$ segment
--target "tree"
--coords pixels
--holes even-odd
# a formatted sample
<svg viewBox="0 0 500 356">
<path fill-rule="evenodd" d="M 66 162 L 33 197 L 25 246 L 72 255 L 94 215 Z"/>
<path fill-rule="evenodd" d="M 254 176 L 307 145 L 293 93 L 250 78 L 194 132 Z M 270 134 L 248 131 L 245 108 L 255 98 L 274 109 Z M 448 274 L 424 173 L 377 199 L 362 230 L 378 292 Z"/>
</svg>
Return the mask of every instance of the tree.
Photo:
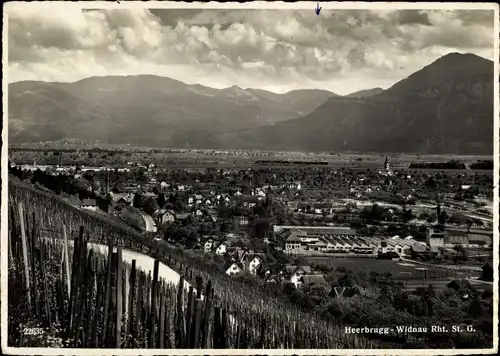
<svg viewBox="0 0 500 356">
<path fill-rule="evenodd" d="M 146 213 L 150 215 L 153 215 L 158 208 L 157 200 L 152 197 L 148 197 L 146 198 L 141 199 L 140 204 L 141 205 L 140 208 Z"/>
<path fill-rule="evenodd" d="M 142 195 L 138 192 L 136 192 L 133 199 L 133 206 L 137 208 L 139 208 L 141 204 Z"/>
<path fill-rule="evenodd" d="M 403 212 L 402 218 L 405 223 L 409 222 L 410 221 L 414 218 L 414 216 L 411 209 L 408 209 Z"/>
<path fill-rule="evenodd" d="M 445 225 L 448 220 L 448 214 L 443 210 L 440 214 L 438 218 L 439 225 L 440 224 Z"/>
<path fill-rule="evenodd" d="M 268 230 L 270 225 L 269 223 L 269 219 L 265 218 L 258 218 L 257 220 L 256 218 L 252 224 L 252 235 L 255 237 L 259 239 L 263 239 L 265 236 Z"/>
<path fill-rule="evenodd" d="M 160 208 L 164 208 L 166 203 L 166 199 L 164 193 L 162 192 L 158 195 L 157 199 L 157 203 L 159 207 Z"/>
<path fill-rule="evenodd" d="M 305 295 L 309 296 L 311 298 L 315 305 L 317 305 L 321 303 L 328 294 L 328 288 L 326 285 L 322 284 L 314 284 L 305 288 Z"/>
</svg>

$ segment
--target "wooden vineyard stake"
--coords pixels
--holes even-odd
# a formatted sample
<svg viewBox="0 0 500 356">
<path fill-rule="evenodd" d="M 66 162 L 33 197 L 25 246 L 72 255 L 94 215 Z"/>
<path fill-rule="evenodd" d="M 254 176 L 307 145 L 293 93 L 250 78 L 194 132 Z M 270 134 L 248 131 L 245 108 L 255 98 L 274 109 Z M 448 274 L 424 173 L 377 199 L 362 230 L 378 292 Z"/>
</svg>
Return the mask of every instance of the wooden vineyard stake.
<svg viewBox="0 0 500 356">
<path fill-rule="evenodd" d="M 74 241 L 73 248 L 73 256 L 71 272 L 71 282 L 69 304 L 69 314 L 70 312 L 69 319 L 70 323 L 69 324 L 71 330 L 73 329 L 74 319 L 74 310 L 76 302 L 75 301 L 77 297 L 78 291 L 76 287 L 78 282 L 76 280 L 79 276 L 79 257 L 80 259 L 79 242 L 80 240 L 78 236 Z"/>
<path fill-rule="evenodd" d="M 186 333 L 184 341 L 184 348 L 190 348 L 191 340 L 192 330 L 191 326 L 193 318 L 193 310 L 194 306 L 193 299 L 194 295 L 193 293 L 194 289 L 193 286 L 189 286 L 188 299 L 186 318 Z"/>
<path fill-rule="evenodd" d="M 237 325 L 236 338 L 235 343 L 236 347 L 234 348 L 239 349 L 240 347 L 241 330 L 241 329 L 240 325 Z"/>
<path fill-rule="evenodd" d="M 128 266 L 124 263 L 123 262 L 122 274 L 121 272 L 122 278 L 122 288 L 121 292 L 122 296 L 122 315 L 127 315 L 128 310 L 127 295 L 127 284 Z M 125 322 L 125 324 L 122 328 L 124 331 L 126 336 L 127 334 L 128 326 Z"/>
<path fill-rule="evenodd" d="M 208 341 L 209 321 L 209 317 L 211 309 L 212 293 L 212 285 L 211 281 L 208 281 L 206 288 L 205 294 L 204 307 L 203 320 L 202 325 L 203 323 L 202 340 L 202 348 L 208 348 Z"/>
<path fill-rule="evenodd" d="M 92 258 L 93 250 L 91 249 L 88 257 L 89 262 L 87 267 L 89 272 L 88 281 L 89 290 L 85 296 L 86 300 L 85 311 L 87 315 L 85 319 L 85 337 L 84 344 L 87 348 L 92 341 L 92 331 L 93 319 L 97 318 L 97 313 L 94 313 L 92 318 L 92 309 L 94 301 L 94 298 L 97 299 L 95 295 L 95 278 L 94 259 Z"/>
<path fill-rule="evenodd" d="M 67 288 L 68 296 L 72 295 L 71 294 L 71 281 L 70 279 L 71 273 L 69 265 L 68 239 L 67 236 L 66 227 L 63 223 L 62 228 L 63 236 L 64 240 L 63 249 L 63 257 L 66 275 Z"/>
<path fill-rule="evenodd" d="M 20 256 L 19 255 L 19 250 L 18 237 L 16 219 L 15 213 L 15 209 L 13 204 L 11 200 L 9 205 L 10 217 L 10 221 L 11 233 L 10 240 L 12 244 L 12 247 L 13 257 L 15 257 L 12 262 L 16 264 Z"/>
<path fill-rule="evenodd" d="M 115 348 L 121 348 L 121 339 L 122 317 L 123 306 L 122 303 L 122 250 L 121 246 L 117 246 L 117 251 L 116 274 L 116 327 Z"/>
<path fill-rule="evenodd" d="M 12 241 L 13 243 L 12 238 L 14 234 L 15 226 L 14 220 L 11 220 L 11 223 L 9 224 L 8 241 L 8 248 L 9 264 L 11 264 L 11 266 L 14 262 L 13 251 Z"/>
<path fill-rule="evenodd" d="M 148 327 L 150 334 L 149 344 L 151 348 L 156 348 L 156 336 L 155 329 L 156 325 L 157 297 L 158 282 L 159 268 L 159 260 L 155 259 L 154 264 L 153 275 L 151 295 L 150 312 L 150 322 Z"/>
<path fill-rule="evenodd" d="M 131 336 L 132 342 L 128 346 L 135 347 L 134 343 L 135 343 L 136 334 L 136 330 L 134 322 L 136 315 L 134 314 L 135 304 L 136 279 L 136 259 L 132 260 L 132 265 L 130 274 L 129 291 L 129 296 L 128 319 L 128 332 Z"/>
<path fill-rule="evenodd" d="M 80 289 L 78 294 L 76 294 L 76 303 L 74 311 L 74 318 L 75 322 L 73 327 L 74 337 L 74 347 L 77 347 L 78 343 L 80 339 L 80 330 L 82 322 L 83 314 L 84 303 L 87 297 L 88 289 L 90 285 L 91 263 L 93 253 L 92 249 L 87 257 L 86 247 L 81 246 L 83 251 L 82 260 L 82 264 L 77 268 L 83 273 L 83 277 L 80 272 L 80 275 L 76 280 L 79 285 L 83 284 L 82 288 Z M 86 340 L 84 336 L 82 341 Z"/>
<path fill-rule="evenodd" d="M 134 341 L 135 347 L 140 347 L 139 339 L 142 335 L 141 324 L 142 319 L 143 321 L 143 298 L 144 294 L 143 285 L 143 274 L 139 270 L 138 277 L 137 299 L 136 304 L 136 312 L 134 324 L 134 328 L 136 333 L 136 338 L 135 336 Z"/>
<path fill-rule="evenodd" d="M 215 308 L 214 306 L 214 311 L 213 332 L 213 348 L 216 349 L 220 348 L 222 334 L 221 325 L 221 317 L 220 308 L 216 306 Z"/>
<path fill-rule="evenodd" d="M 38 293 L 38 282 L 36 266 L 36 245 L 37 239 L 35 227 L 35 214 L 33 213 L 32 227 L 30 237 L 31 235 L 31 242 L 29 246 L 31 250 L 31 266 L 32 272 L 33 286 L 32 290 L 33 292 L 32 296 L 34 304 L 35 316 L 40 316 L 40 299 Z"/>
<path fill-rule="evenodd" d="M 99 273 L 96 277 L 97 282 L 96 303 L 95 314 L 92 323 L 91 341 L 90 346 L 95 348 L 99 347 L 99 341 L 98 337 L 99 335 L 97 331 L 98 325 L 100 325 L 101 307 L 102 307 L 101 303 L 102 299 L 101 297 L 103 289 L 102 281 L 102 277 Z"/>
<path fill-rule="evenodd" d="M 162 349 L 165 347 L 164 339 L 165 335 L 165 301 L 164 288 L 160 288 L 160 307 L 159 314 L 160 312 L 159 319 L 159 348 Z"/>
<path fill-rule="evenodd" d="M 68 336 L 67 331 L 69 329 L 67 325 L 67 321 L 64 304 L 64 288 L 63 283 L 61 280 L 57 279 L 56 284 L 56 295 L 58 307 L 59 319 L 60 324 L 63 331 L 65 335 L 65 339 Z"/>
<path fill-rule="evenodd" d="M 175 338 L 176 336 L 175 344 L 176 342 L 175 348 L 183 348 L 183 341 L 185 337 L 184 325 L 183 318 L 183 299 L 184 283 L 184 279 L 181 275 L 179 282 L 177 294 L 176 311 L 176 315 Z"/>
<path fill-rule="evenodd" d="M 28 251 L 26 234 L 24 222 L 24 214 L 22 201 L 18 203 L 18 208 L 20 223 L 21 232 L 22 246 L 23 256 L 24 270 L 25 284 L 26 292 L 28 303 L 31 306 L 30 278 L 28 258 Z"/>
<path fill-rule="evenodd" d="M 201 299 L 196 299 L 195 304 L 196 305 L 195 310 L 194 334 L 194 336 L 193 334 L 194 340 L 191 346 L 193 348 L 199 348 L 200 346 L 200 342 L 201 324 L 203 309 L 203 304 Z"/>
<path fill-rule="evenodd" d="M 44 303 L 46 319 L 49 327 L 53 326 L 52 325 L 51 312 L 51 301 L 49 295 L 49 290 L 47 280 L 47 274 L 45 270 L 45 242 L 40 240 L 40 258 L 39 260 L 40 268 L 43 280 L 44 298 Z"/>
<path fill-rule="evenodd" d="M 222 330 L 220 342 L 221 342 L 221 348 L 227 348 L 228 344 L 227 345 L 228 329 L 228 321 L 227 308 L 224 308 L 222 311 Z"/>
<path fill-rule="evenodd" d="M 267 347 L 265 347 L 266 335 L 266 320 L 264 319 L 261 320 L 260 337 L 260 341 L 259 343 L 260 347 L 258 348 L 263 349 Z"/>
<path fill-rule="evenodd" d="M 108 248 L 107 267 L 105 287 L 104 307 L 103 316 L 103 334 L 102 332 L 104 342 L 106 342 L 107 338 L 108 325 L 109 317 L 109 307 L 111 295 L 111 276 L 113 265 L 112 267 L 112 262 L 113 246 L 112 241 L 110 238 L 108 241 Z"/>
</svg>

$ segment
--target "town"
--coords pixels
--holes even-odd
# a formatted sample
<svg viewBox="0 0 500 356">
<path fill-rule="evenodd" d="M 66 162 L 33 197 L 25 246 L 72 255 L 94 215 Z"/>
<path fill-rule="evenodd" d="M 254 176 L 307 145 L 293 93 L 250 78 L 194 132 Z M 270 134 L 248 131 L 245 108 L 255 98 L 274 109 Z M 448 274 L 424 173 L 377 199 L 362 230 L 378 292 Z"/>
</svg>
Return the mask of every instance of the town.
<svg viewBox="0 0 500 356">
<path fill-rule="evenodd" d="M 222 272 L 231 275 L 250 275 L 266 283 L 292 284 L 296 287 L 321 283 L 329 288 L 328 274 L 337 270 L 349 269 L 358 272 L 363 269 L 376 273 L 391 273 L 396 279 L 410 281 L 413 289 L 431 284 L 444 285 L 455 279 L 465 279 L 479 289 L 492 288 L 480 279 L 491 270 L 493 227 L 491 174 L 489 170 L 470 172 L 444 169 L 436 171 L 414 168 L 392 168 L 388 156 L 375 168 L 373 163 L 366 168 L 356 168 L 322 165 L 317 162 L 289 167 L 274 163 L 266 167 L 187 167 L 183 168 L 163 167 L 149 161 L 129 162 L 120 166 L 86 166 L 81 159 L 73 165 L 26 164 L 25 151 L 12 153 L 10 172 L 44 190 L 54 191 L 76 207 L 111 217 L 163 243 L 180 248 L 194 255 L 215 260 Z M 103 150 L 98 153 L 89 153 L 87 157 L 104 159 L 110 154 Z M 56 152 L 48 156 L 46 151 L 37 158 L 51 156 L 62 161 L 62 153 Z"/>
</svg>

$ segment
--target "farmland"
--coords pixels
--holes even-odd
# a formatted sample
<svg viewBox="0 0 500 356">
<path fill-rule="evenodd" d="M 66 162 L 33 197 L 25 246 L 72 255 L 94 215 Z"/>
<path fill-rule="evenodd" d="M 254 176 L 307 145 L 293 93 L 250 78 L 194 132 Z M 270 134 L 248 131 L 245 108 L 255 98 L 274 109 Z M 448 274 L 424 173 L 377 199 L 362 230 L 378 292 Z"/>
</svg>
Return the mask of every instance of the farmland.
<svg viewBox="0 0 500 356">
<path fill-rule="evenodd" d="M 129 162 L 146 161 L 160 168 L 194 168 L 198 169 L 213 168 L 249 168 L 258 169 L 315 166 L 320 167 L 324 165 L 333 169 L 351 169 L 355 170 L 372 169 L 378 170 L 383 164 L 386 155 L 365 153 L 311 153 L 249 150 L 167 149 L 157 148 L 118 146 L 103 147 L 97 150 L 86 145 L 82 146 L 67 145 L 62 148 L 56 143 L 45 143 L 37 146 L 33 144 L 28 147 L 18 146 L 10 146 L 9 151 L 11 159 L 22 164 L 30 164 L 35 161 L 39 164 L 46 164 L 104 166 L 121 166 Z M 393 169 L 407 169 L 411 163 L 428 162 L 445 162 L 450 160 L 450 155 L 434 155 L 388 154 Z M 478 161 L 492 159 L 490 156 L 451 156 L 451 159 L 458 160 L 468 165 Z M 421 168 L 413 171 L 438 172 L 442 170 Z M 489 170 L 467 171 L 473 173 L 485 173 Z M 446 170 L 450 172 L 459 172 L 465 170 Z"/>
<path fill-rule="evenodd" d="M 389 273 L 396 279 L 409 279 L 440 278 L 450 278 L 468 275 L 467 271 L 450 271 L 437 267 L 428 267 L 414 263 L 403 261 L 381 260 L 369 258 L 351 258 L 311 257 L 307 257 L 306 261 L 311 264 L 318 264 L 325 265 L 334 270 L 342 268 L 352 271 L 354 273 L 358 273 L 364 270 L 369 273 L 373 271 L 380 274 Z"/>
</svg>

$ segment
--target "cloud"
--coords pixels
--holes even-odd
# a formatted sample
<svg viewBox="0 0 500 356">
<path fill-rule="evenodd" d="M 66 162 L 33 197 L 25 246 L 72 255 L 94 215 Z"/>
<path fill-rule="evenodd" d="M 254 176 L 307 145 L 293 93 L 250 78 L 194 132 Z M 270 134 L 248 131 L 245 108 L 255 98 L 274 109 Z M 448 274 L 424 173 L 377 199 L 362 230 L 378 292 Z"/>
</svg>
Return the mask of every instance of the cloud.
<svg viewBox="0 0 500 356">
<path fill-rule="evenodd" d="M 401 10 L 396 13 L 397 19 L 397 23 L 401 25 L 410 25 L 414 24 L 418 25 L 431 26 L 432 24 L 430 21 L 427 13 L 423 11 L 407 10 Z"/>
<path fill-rule="evenodd" d="M 372 87 L 386 87 L 428 64 L 442 55 L 453 51 L 472 52 L 492 59 L 493 53 L 493 11 L 429 11 L 405 10 L 395 11 L 343 10 L 323 10 L 319 17 L 313 11 L 295 10 L 171 10 L 123 9 L 82 11 L 74 7 L 57 5 L 45 6 L 33 4 L 27 6 L 11 3 L 6 8 L 9 18 L 9 81 L 27 80 L 72 81 L 96 75 L 158 74 L 186 82 L 218 87 L 234 85 L 280 91 L 310 87 L 320 87 L 342 94 Z"/>
</svg>

